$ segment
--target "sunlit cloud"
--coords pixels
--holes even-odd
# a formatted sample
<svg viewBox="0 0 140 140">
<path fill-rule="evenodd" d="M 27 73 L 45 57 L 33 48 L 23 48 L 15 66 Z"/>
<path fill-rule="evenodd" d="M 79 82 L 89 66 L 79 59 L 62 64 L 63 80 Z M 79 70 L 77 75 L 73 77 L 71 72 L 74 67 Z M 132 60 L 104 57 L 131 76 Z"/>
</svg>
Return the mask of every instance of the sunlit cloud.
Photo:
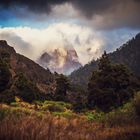
<svg viewBox="0 0 140 140">
<path fill-rule="evenodd" d="M 0 31 L 0 39 L 4 39 L 8 41 L 8 43 L 16 49 L 18 53 L 20 53 L 34 60 L 37 60 L 44 51 L 50 52 L 57 48 L 68 48 L 66 49 L 74 48 L 76 51 L 79 57 L 79 61 L 84 65 L 85 64 L 94 58 L 96 58 L 100 56 L 103 50 L 104 42 L 100 33 L 98 33 L 92 29 L 78 25 L 72 24 L 60 23 L 58 24 L 53 24 L 51 25 L 47 28 L 42 29 L 38 29 L 27 27 L 18 27 L 12 28 L 14 27 L 8 28 L 1 28 Z"/>
</svg>

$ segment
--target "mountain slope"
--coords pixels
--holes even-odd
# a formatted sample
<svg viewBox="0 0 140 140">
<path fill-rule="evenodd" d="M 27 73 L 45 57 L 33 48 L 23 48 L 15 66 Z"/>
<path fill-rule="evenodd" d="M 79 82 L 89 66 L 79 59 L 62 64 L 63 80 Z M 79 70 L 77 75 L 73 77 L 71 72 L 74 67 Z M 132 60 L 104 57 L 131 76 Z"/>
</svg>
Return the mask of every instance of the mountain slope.
<svg viewBox="0 0 140 140">
<path fill-rule="evenodd" d="M 140 33 L 136 35 L 136 37 L 130 40 L 125 44 L 123 44 L 120 48 L 113 52 L 108 54 L 110 58 L 113 63 L 122 63 L 126 65 L 138 76 L 140 76 Z M 69 77 L 72 82 L 76 84 L 83 85 L 81 86 L 87 85 L 89 77 L 90 77 L 93 70 L 96 69 L 97 69 L 98 60 L 94 61 L 93 59 L 93 61 L 77 70 L 71 73 L 71 75 Z"/>
<path fill-rule="evenodd" d="M 6 41 L 2 40 L 0 42 L 0 55 L 2 59 L 8 59 L 8 63 L 10 66 L 10 71 L 12 75 L 12 78 L 15 78 L 17 74 L 23 73 L 31 82 L 35 83 L 36 86 L 42 91 L 47 94 L 49 91 L 50 93 L 50 89 L 49 89 L 51 85 L 54 81 L 54 76 L 47 68 L 46 70 L 37 64 L 33 61 L 24 56 L 17 53 L 16 52 L 13 47 L 9 46 Z"/>
</svg>

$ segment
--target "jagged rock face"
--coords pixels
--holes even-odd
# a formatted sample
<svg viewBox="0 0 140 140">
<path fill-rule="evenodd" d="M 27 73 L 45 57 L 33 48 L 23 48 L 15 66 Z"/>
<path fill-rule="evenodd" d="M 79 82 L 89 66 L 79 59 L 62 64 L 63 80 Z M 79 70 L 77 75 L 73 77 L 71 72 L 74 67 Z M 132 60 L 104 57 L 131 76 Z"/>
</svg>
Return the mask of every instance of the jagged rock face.
<svg viewBox="0 0 140 140">
<path fill-rule="evenodd" d="M 46 52 L 42 54 L 38 61 L 39 64 L 45 68 L 47 68 L 47 67 L 52 71 L 54 72 L 55 71 L 59 73 L 63 73 L 68 75 L 69 74 L 73 71 L 77 69 L 82 66 L 80 62 L 78 60 L 78 56 L 76 52 L 73 48 L 71 49 L 62 48 L 59 48 L 55 49 L 51 52 L 48 53 Z"/>
</svg>

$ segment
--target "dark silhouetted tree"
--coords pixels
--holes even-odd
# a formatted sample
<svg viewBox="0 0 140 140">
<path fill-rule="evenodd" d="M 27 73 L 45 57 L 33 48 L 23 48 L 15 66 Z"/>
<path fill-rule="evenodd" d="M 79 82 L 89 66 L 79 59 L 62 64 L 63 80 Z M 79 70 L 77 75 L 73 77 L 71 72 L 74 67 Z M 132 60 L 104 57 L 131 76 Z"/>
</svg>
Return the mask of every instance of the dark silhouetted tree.
<svg viewBox="0 0 140 140">
<path fill-rule="evenodd" d="M 12 77 L 12 76 L 8 67 L 7 63 L 1 59 L 0 60 L 0 92 L 8 88 L 10 81 Z"/>
<path fill-rule="evenodd" d="M 110 111 L 112 108 L 117 107 L 121 105 L 127 101 L 132 97 L 134 92 L 132 84 L 133 75 L 132 74 L 127 68 L 127 67 L 122 64 L 111 64 L 111 63 L 105 51 L 104 53 L 99 61 L 98 68 L 99 66 L 99 69 L 93 72 L 90 80 L 88 84 L 88 89 L 89 93 L 88 100 L 88 104 L 89 108 L 94 108 L 96 107 L 104 111 Z"/>
<path fill-rule="evenodd" d="M 75 112 L 81 112 L 86 110 L 87 106 L 87 97 L 86 99 L 82 92 L 79 93 L 76 93 L 75 98 L 73 105 L 73 108 Z"/>
<path fill-rule="evenodd" d="M 68 79 L 67 78 L 67 77 L 62 74 L 61 75 L 57 75 L 56 82 L 56 90 L 55 99 L 59 101 L 66 101 L 66 97 L 68 89 L 70 88 L 70 84 Z"/>
</svg>

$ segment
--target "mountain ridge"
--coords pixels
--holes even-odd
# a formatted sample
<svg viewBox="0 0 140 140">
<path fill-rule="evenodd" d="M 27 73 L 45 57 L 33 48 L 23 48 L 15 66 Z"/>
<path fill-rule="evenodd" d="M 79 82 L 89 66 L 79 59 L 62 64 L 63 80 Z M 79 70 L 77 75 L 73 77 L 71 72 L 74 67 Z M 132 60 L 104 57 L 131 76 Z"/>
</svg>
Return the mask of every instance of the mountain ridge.
<svg viewBox="0 0 140 140">
<path fill-rule="evenodd" d="M 51 89 L 50 88 L 52 83 L 53 85 L 54 81 L 54 74 L 50 72 L 49 68 L 45 69 L 38 64 L 26 57 L 20 54 L 16 53 L 15 49 L 13 47 L 9 46 L 5 40 L 0 40 L 0 55 L 4 57 L 4 58 L 8 55 L 10 71 L 12 75 L 13 78 L 17 75 L 21 73 L 22 73 L 31 81 L 39 88 L 39 90 L 43 91 L 45 94 L 49 93 Z"/>
<path fill-rule="evenodd" d="M 121 46 L 120 48 L 116 49 L 117 50 L 108 54 L 108 55 L 112 62 L 113 63 L 120 63 L 124 64 L 135 74 L 140 77 L 140 59 L 140 34 L 139 32 L 136 36 Z M 92 73 L 92 71 L 98 68 L 98 62 L 100 58 L 96 59 L 98 60 L 93 60 L 84 66 L 73 72 L 69 75 L 69 79 L 75 84 L 78 84 L 82 86 L 85 85 L 87 86 L 88 81 Z"/>
</svg>

